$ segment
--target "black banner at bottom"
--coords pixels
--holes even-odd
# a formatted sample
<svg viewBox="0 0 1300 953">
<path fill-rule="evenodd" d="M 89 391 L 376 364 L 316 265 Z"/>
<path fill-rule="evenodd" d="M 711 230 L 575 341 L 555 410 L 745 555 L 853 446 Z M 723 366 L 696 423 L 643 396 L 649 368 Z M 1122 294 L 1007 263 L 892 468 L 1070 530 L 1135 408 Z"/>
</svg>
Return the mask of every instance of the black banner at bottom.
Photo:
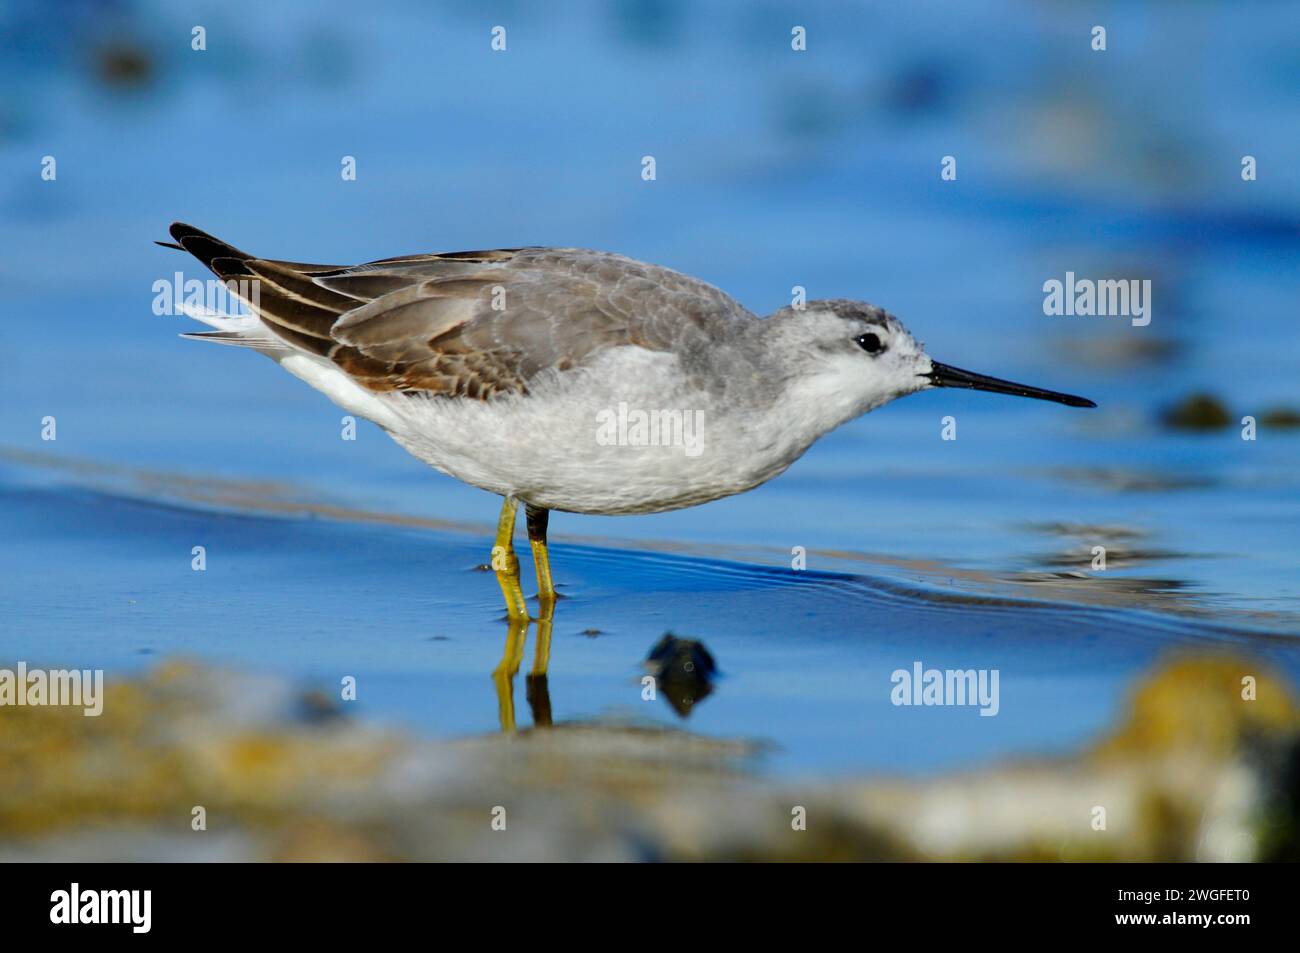
<svg viewBox="0 0 1300 953">
<path fill-rule="evenodd" d="M 115 865 L 42 864 L 5 866 L 0 904 L 6 937 L 145 940 L 149 938 L 221 940 L 282 935 L 299 940 L 408 936 L 412 928 L 473 924 L 563 929 L 567 937 L 602 920 L 673 932 L 711 927 L 738 934 L 786 919 L 793 925 L 811 916 L 820 929 L 842 923 L 860 935 L 863 930 L 917 928 L 927 940 L 950 936 L 974 939 L 1088 935 L 1137 933 L 1148 939 L 1162 935 L 1180 941 L 1197 934 L 1223 941 L 1289 924 L 1289 866 L 1207 865 L 979 865 L 660 866 L 594 871 L 590 865 L 540 870 L 539 866 L 227 865 Z"/>
</svg>

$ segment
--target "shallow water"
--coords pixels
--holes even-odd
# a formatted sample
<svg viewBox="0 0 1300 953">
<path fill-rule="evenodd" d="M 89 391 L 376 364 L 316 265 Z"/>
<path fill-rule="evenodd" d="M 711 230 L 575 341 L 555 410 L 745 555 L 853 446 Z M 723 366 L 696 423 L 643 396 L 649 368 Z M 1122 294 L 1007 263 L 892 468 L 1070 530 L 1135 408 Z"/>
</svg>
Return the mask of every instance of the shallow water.
<svg viewBox="0 0 1300 953">
<path fill-rule="evenodd" d="M 1279 169 L 1300 128 L 1291 9 L 1253 19 L 1141 3 L 1108 12 L 1118 43 L 1101 70 L 1074 37 L 1069 5 L 1025 18 L 1016 4 L 886 13 L 829 5 L 805 11 L 814 45 L 803 59 L 789 55 L 787 15 L 665 3 L 586 8 L 558 24 L 510 6 L 511 51 L 493 58 L 480 17 L 399 5 L 342 34 L 318 16 L 229 6 L 207 55 L 169 46 L 167 11 L 88 25 L 64 47 L 35 27 L 9 32 L 3 68 L 18 92 L 1 128 L 5 374 L 0 375 L 1 658 L 127 671 L 176 653 L 277 671 L 323 686 L 356 674 L 361 712 L 442 736 L 496 729 L 500 716 L 492 672 L 506 637 L 495 580 L 481 571 L 497 501 L 424 468 L 368 425 L 344 442 L 337 407 L 254 355 L 178 341 L 185 319 L 151 315 L 152 282 L 190 263 L 150 244 L 178 217 L 271 256 L 348 262 L 411 251 L 547 243 L 609 248 L 699 274 L 764 314 L 786 303 L 796 283 L 813 297 L 864 296 L 897 312 L 941 361 L 1096 398 L 1096 412 L 959 391 L 917 395 L 842 427 L 775 482 L 740 497 L 668 515 L 611 519 L 555 515 L 553 561 L 561 584 L 548 687 L 556 721 L 606 714 L 678 722 L 665 701 L 641 702 L 640 662 L 665 630 L 704 641 L 725 675 L 687 721 L 697 732 L 770 740 L 773 772 L 925 771 L 1077 745 L 1113 716 L 1133 678 L 1166 650 L 1242 646 L 1296 674 L 1299 646 L 1300 431 L 1178 433 L 1160 426 L 1161 409 L 1194 390 L 1217 392 L 1236 417 L 1297 402 L 1295 295 L 1300 253 L 1300 193 Z M 1118 318 L 1046 318 L 1041 283 L 1066 273 L 1153 278 L 1154 319 L 1145 329 Z M 1001 713 L 892 707 L 889 674 L 918 660 L 929 666 L 1000 669 Z M 97 80 L 91 52 L 104 36 L 129 37 L 157 57 L 152 81 L 127 89 Z M 1242 183 L 1237 162 L 1246 150 L 1261 157 L 1260 181 Z M 33 156 L 58 155 L 59 180 L 42 183 Z M 959 154 L 958 182 L 938 182 L 938 156 Z M 984 53 L 968 41 L 993 22 L 1007 25 Z M 339 180 L 339 156 L 358 156 L 358 181 Z M 640 156 L 657 156 L 659 180 L 640 181 Z M 513 688 L 521 725 L 529 654 Z M 193 546 L 207 547 L 208 571 L 190 571 Z M 958 419 L 958 440 L 939 439 L 944 415 Z M 1092 546 L 1107 546 L 1107 570 L 1092 571 Z M 57 418 L 57 441 L 41 440 L 43 417 Z M 808 550 L 807 571 L 791 570 L 793 548 Z M 269 66 L 270 36 L 290 47 Z"/>
<path fill-rule="evenodd" d="M 1173 649 L 1244 652 L 1296 676 L 1300 660 L 1293 641 L 1125 608 L 1093 608 L 1008 599 L 993 580 L 969 579 L 958 588 L 926 568 L 885 576 L 793 570 L 702 553 L 687 545 L 642 548 L 564 542 L 561 535 L 552 552 L 563 594 L 552 636 L 547 708 L 556 723 L 600 717 L 680 723 L 666 698 L 643 699 L 640 663 L 665 630 L 703 641 L 723 670 L 713 692 L 690 710 L 689 728 L 719 738 L 746 737 L 769 745 L 762 766 L 778 773 L 913 773 L 1079 747 L 1113 721 L 1129 681 Z M 313 504 L 239 488 L 111 478 L 92 490 L 93 468 L 62 487 L 34 486 L 8 466 L 0 508 L 15 534 L 2 553 L 10 619 L 29 620 L 8 630 L 0 650 L 35 665 L 67 664 L 125 672 L 177 655 L 289 676 L 330 693 L 344 674 L 358 679 L 357 714 L 448 737 L 497 730 L 502 723 L 493 671 L 502 656 L 506 633 L 494 575 L 481 569 L 483 535 L 404 523 L 400 515 L 334 512 L 337 518 L 310 518 Z M 928 668 L 997 669 L 1001 680 L 997 717 L 981 717 L 976 708 L 900 708 L 890 704 L 891 674 L 918 661 Z M 509 696 L 520 727 L 531 723 L 524 685 L 536 643 L 535 631 Z M 226 508 L 157 502 L 171 491 L 178 499 L 226 496 Z M 207 571 L 191 571 L 191 546 L 207 548 Z M 250 512 L 256 505 L 297 516 Z"/>
</svg>

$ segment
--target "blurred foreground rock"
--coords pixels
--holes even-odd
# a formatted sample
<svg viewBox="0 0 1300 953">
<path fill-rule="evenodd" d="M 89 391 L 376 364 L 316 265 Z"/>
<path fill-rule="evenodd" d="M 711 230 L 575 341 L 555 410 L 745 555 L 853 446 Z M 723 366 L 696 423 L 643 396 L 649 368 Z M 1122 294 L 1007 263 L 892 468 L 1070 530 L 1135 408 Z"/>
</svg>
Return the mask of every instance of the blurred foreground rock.
<svg viewBox="0 0 1300 953">
<path fill-rule="evenodd" d="M 1175 661 L 1139 685 L 1116 730 L 1077 757 L 1003 765 L 934 780 L 774 781 L 748 773 L 758 745 L 625 724 L 587 723 L 446 742 L 421 740 L 342 717 L 320 696 L 297 693 L 281 682 L 173 662 L 135 680 L 109 679 L 103 716 L 88 719 L 77 709 L 0 707 L 0 860 L 535 860 L 790 859 L 1258 860 L 1296 856 L 1298 712 L 1283 682 L 1248 662 L 1217 657 Z M 206 811 L 206 831 L 191 830 L 194 807 Z M 1243 677 L 1253 677 L 1255 700 L 1243 700 Z M 1099 807 L 1105 810 L 1105 830 L 1095 829 Z M 802 808 L 807 830 L 794 829 Z"/>
</svg>

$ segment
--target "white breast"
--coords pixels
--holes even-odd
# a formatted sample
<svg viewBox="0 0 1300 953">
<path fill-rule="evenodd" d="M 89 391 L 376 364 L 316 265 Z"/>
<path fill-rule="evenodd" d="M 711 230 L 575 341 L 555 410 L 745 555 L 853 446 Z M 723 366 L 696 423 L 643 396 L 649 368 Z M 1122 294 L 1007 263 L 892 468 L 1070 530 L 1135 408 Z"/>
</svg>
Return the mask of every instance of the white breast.
<svg viewBox="0 0 1300 953">
<path fill-rule="evenodd" d="M 746 490 L 784 470 L 807 446 L 772 437 L 768 419 L 736 412 L 722 401 L 689 385 L 672 355 L 629 346 L 609 349 L 584 368 L 543 375 L 531 382 L 528 395 L 500 397 L 487 401 L 371 393 L 330 363 L 296 354 L 281 360 L 283 366 L 349 411 L 374 421 L 417 458 L 471 485 L 550 509 L 594 513 L 653 512 L 698 504 Z"/>
</svg>

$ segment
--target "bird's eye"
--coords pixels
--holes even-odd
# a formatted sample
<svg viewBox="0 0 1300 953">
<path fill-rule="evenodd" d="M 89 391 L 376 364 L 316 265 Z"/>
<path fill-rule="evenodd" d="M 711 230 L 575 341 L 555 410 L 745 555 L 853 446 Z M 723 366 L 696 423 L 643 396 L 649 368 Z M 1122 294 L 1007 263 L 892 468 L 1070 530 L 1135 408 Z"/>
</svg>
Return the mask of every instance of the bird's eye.
<svg viewBox="0 0 1300 953">
<path fill-rule="evenodd" d="M 865 351 L 870 354 L 877 354 L 884 350 L 884 345 L 879 336 L 874 333 L 866 333 L 855 338 L 855 342 Z"/>
</svg>

